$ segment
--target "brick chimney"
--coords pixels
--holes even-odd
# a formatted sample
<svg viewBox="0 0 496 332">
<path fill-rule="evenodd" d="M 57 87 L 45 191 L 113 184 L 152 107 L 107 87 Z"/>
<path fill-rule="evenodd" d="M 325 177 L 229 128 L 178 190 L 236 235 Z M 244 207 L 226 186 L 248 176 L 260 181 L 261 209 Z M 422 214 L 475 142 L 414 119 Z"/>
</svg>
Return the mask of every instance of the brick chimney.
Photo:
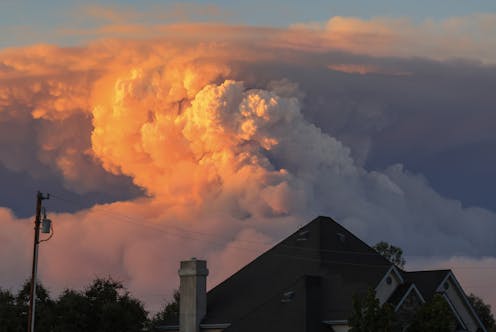
<svg viewBox="0 0 496 332">
<path fill-rule="evenodd" d="M 195 257 L 187 261 L 181 261 L 179 273 L 180 279 L 180 299 L 179 318 L 180 332 L 199 332 L 199 326 L 206 313 L 206 280 L 208 273 L 207 265 L 205 260 L 197 260 Z"/>
</svg>

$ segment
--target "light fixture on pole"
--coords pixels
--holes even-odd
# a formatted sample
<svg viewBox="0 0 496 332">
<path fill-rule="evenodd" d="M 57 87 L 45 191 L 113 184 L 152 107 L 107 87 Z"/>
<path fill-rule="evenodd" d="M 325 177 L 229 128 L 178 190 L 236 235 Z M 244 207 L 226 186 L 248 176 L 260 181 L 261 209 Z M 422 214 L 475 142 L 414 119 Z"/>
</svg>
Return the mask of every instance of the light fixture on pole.
<svg viewBox="0 0 496 332">
<path fill-rule="evenodd" d="M 51 220 L 46 217 L 46 211 L 43 207 L 44 216 L 42 222 L 41 219 L 42 201 L 49 199 L 49 194 L 45 195 L 38 191 L 36 198 L 36 206 L 35 225 L 34 230 L 35 230 L 33 254 L 32 273 L 31 279 L 30 298 L 28 317 L 28 332 L 34 332 L 35 315 L 36 293 L 37 266 L 38 260 L 38 247 L 40 242 L 46 241 L 50 239 L 53 235 L 53 230 L 51 224 Z M 50 237 L 44 240 L 40 241 L 39 237 L 40 231 L 40 224 L 42 224 L 42 233 L 51 233 Z"/>
</svg>

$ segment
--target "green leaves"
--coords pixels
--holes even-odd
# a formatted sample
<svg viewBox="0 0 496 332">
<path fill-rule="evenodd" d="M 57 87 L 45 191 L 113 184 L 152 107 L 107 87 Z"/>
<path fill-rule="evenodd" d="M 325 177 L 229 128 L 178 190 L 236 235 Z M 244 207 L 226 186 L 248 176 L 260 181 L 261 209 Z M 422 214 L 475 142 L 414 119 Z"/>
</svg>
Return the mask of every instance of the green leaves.
<svg viewBox="0 0 496 332">
<path fill-rule="evenodd" d="M 353 300 L 353 309 L 352 316 L 349 318 L 350 332 L 387 332 L 392 331 L 392 326 L 394 319 L 394 310 L 389 304 L 381 305 L 376 297 L 375 289 L 369 288 L 365 296 L 354 295 Z"/>
<path fill-rule="evenodd" d="M 403 250 L 400 248 L 383 241 L 376 243 L 373 248 L 381 255 L 392 263 L 401 268 L 403 268 L 405 264 L 406 263 L 404 258 L 403 257 Z"/>
<path fill-rule="evenodd" d="M 0 332 L 24 332 L 27 327 L 28 312 L 30 288 L 30 281 L 28 280 L 23 285 L 17 294 L 15 295 L 9 291 L 0 289 Z M 38 283 L 36 293 L 36 312 L 35 318 L 38 322 L 36 331 L 51 331 L 54 319 L 54 307 L 55 303 L 51 300 L 48 292 L 42 285 Z"/>
<path fill-rule="evenodd" d="M 19 313 L 16 304 L 14 295 L 9 291 L 0 289 L 0 332 L 16 331 L 17 322 Z"/>
<path fill-rule="evenodd" d="M 432 299 L 422 305 L 417 312 L 412 323 L 407 331 L 410 332 L 436 331 L 437 332 L 453 332 L 456 326 L 456 322 L 452 312 L 443 296 L 439 294 L 435 294 Z"/>
<path fill-rule="evenodd" d="M 174 292 L 172 301 L 166 303 L 161 311 L 155 314 L 155 316 L 151 319 L 150 324 L 150 328 L 152 331 L 156 330 L 156 326 L 166 323 L 174 322 L 179 320 L 179 308 L 180 294 L 178 290 L 175 290 Z"/>
<path fill-rule="evenodd" d="M 496 324 L 495 319 L 491 311 L 491 306 L 485 303 L 484 303 L 482 299 L 471 293 L 468 297 L 469 300 L 476 313 L 488 331 L 496 332 Z"/>
<path fill-rule="evenodd" d="M 63 292 L 57 300 L 52 300 L 47 290 L 41 285 L 37 286 L 36 319 L 35 327 L 37 332 L 85 332 L 89 331 L 96 332 L 118 331 L 123 332 L 135 332 L 142 331 L 147 321 L 147 313 L 140 301 L 130 296 L 121 283 L 110 278 L 97 278 L 82 292 L 68 289 Z M 8 291 L 0 290 L 0 332 L 24 332 L 27 326 L 27 315 L 30 283 L 26 282 L 16 296 Z"/>
</svg>

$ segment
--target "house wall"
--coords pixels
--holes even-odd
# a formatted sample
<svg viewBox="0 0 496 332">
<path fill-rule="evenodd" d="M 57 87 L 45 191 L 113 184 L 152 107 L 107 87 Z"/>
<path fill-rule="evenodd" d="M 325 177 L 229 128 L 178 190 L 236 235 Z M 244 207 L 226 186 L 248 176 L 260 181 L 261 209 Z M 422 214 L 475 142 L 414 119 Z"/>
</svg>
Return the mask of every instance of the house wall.
<svg viewBox="0 0 496 332">
<path fill-rule="evenodd" d="M 460 316 L 469 331 L 477 331 L 478 327 L 478 324 L 470 312 L 470 309 L 466 305 L 463 296 L 458 289 L 458 288 L 451 278 L 448 278 L 446 282 L 448 286 L 447 290 L 444 286 L 444 283 L 440 285 L 439 291 L 441 291 L 445 293 L 455 308 L 457 312 Z"/>
<path fill-rule="evenodd" d="M 388 274 L 384 277 L 376 288 L 376 296 L 382 306 L 387 300 L 400 284 L 402 282 L 401 281 L 397 275 L 393 270 L 390 270 Z M 391 282 L 389 285 L 387 282 L 387 277 L 391 277 Z"/>
</svg>

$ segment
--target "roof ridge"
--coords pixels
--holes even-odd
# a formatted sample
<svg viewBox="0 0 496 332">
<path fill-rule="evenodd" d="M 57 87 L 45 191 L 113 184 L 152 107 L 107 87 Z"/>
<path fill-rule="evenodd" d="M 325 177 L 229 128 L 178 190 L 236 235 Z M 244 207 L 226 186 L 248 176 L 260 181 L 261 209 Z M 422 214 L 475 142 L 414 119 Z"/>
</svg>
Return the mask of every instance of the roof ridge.
<svg viewBox="0 0 496 332">
<path fill-rule="evenodd" d="M 451 269 L 438 269 L 436 270 L 420 270 L 410 271 L 402 270 L 402 272 L 407 273 L 416 273 L 431 272 L 429 273 L 438 272 L 449 272 L 453 270 Z"/>
</svg>

